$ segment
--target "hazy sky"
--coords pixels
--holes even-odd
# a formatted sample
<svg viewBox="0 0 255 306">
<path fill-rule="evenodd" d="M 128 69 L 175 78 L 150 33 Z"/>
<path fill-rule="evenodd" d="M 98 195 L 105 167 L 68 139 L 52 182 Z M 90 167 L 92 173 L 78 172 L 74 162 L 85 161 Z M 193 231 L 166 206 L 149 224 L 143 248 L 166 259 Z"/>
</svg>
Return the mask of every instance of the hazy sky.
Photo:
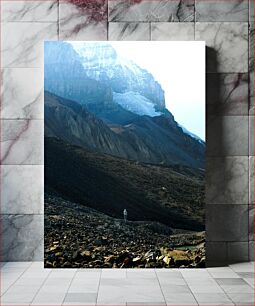
<svg viewBox="0 0 255 306">
<path fill-rule="evenodd" d="M 174 115 L 176 121 L 191 132 L 197 135 L 205 141 L 205 43 L 201 41 L 191 42 L 180 42 L 110 42 L 117 52 L 125 58 L 130 59 L 143 68 L 147 69 L 161 85 L 165 93 L 165 98 L 166 106 L 170 112 Z"/>
<path fill-rule="evenodd" d="M 166 106 L 170 112 L 174 115 L 176 121 L 192 133 L 205 140 L 205 42 L 201 41 L 169 41 L 154 42 L 148 41 L 144 42 L 123 42 L 109 42 L 121 57 L 134 61 L 139 66 L 148 70 L 161 85 L 165 93 L 165 98 Z M 74 45 L 78 42 L 70 42 Z"/>
</svg>

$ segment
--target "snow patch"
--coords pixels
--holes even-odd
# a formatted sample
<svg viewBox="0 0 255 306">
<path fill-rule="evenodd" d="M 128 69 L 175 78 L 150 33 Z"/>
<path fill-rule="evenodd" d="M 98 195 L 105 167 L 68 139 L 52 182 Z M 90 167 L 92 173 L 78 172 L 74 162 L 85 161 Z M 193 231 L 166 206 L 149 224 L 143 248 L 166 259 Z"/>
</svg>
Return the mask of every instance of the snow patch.
<svg viewBox="0 0 255 306">
<path fill-rule="evenodd" d="M 154 104 L 148 99 L 136 92 L 128 91 L 130 92 L 121 93 L 117 93 L 113 92 L 113 100 L 127 110 L 139 115 L 143 115 L 152 116 L 150 117 L 158 116 L 162 114 L 161 112 L 157 112 L 154 107 Z"/>
</svg>

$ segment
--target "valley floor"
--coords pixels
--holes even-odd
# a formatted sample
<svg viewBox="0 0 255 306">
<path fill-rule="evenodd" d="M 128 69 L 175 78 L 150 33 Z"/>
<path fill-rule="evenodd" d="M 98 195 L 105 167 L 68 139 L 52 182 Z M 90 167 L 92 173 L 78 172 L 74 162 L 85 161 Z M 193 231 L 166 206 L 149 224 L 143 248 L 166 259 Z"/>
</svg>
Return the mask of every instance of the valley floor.
<svg viewBox="0 0 255 306">
<path fill-rule="evenodd" d="M 205 263 L 205 232 L 190 232 L 182 230 L 176 230 L 157 222 L 143 221 L 128 221 L 125 224 L 124 220 L 114 218 L 82 205 L 70 202 L 56 196 L 45 194 L 45 267 L 104 268 L 147 268 L 204 267 Z"/>
</svg>

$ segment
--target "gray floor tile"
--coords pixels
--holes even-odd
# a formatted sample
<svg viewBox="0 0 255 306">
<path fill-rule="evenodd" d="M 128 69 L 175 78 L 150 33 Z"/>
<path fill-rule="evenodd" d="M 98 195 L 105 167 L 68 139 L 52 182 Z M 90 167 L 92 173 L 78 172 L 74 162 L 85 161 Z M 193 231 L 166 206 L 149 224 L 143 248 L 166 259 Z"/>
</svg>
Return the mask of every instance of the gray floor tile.
<svg viewBox="0 0 255 306">
<path fill-rule="evenodd" d="M 186 285 L 178 285 L 170 284 L 172 285 L 166 284 L 168 285 L 161 285 L 161 288 L 164 295 L 167 295 L 168 293 L 172 294 L 173 293 L 180 294 L 187 293 L 191 293 L 190 288 Z"/>
<path fill-rule="evenodd" d="M 231 265 L 230 264 L 230 268 L 236 272 L 253 272 L 254 270 L 254 262 L 245 262 L 243 263 L 239 263 Z"/>
<path fill-rule="evenodd" d="M 132 303 L 134 302 L 128 302 L 127 305 L 134 306 L 148 306 L 146 305 L 151 306 L 149 305 L 153 306 L 157 306 L 166 305 L 166 303 L 165 302 L 161 302 L 155 301 L 153 302 L 138 302 Z"/>
<path fill-rule="evenodd" d="M 254 287 L 253 289 L 250 285 L 249 286 L 246 282 L 245 285 L 221 285 L 221 287 L 227 294 L 232 293 L 247 293 L 247 294 L 255 292 L 254 291 Z"/>
<path fill-rule="evenodd" d="M 164 295 L 167 305 L 198 305 L 197 301 L 196 300 L 193 295 L 194 294 L 189 293 L 177 294 L 173 293 L 169 293 L 165 295 Z"/>
<path fill-rule="evenodd" d="M 242 278 L 250 278 L 254 279 L 255 277 L 255 273 L 253 272 L 237 272 L 238 275 Z"/>
<path fill-rule="evenodd" d="M 199 305 L 214 305 L 212 306 L 221 305 L 234 305 L 230 298 L 224 293 L 195 293 L 194 295 L 196 300 L 198 301 Z"/>
<path fill-rule="evenodd" d="M 78 277 L 76 271 L 71 269 L 55 270 L 46 270 L 42 268 L 42 263 L 11 263 L 4 265 L 2 275 L 11 275 L 11 278 L 7 277 L 5 281 L 5 292 L 2 297 L 2 302 L 7 305 L 29 304 L 34 305 L 111 305 L 131 306 L 140 305 L 199 305 L 252 305 L 253 300 L 254 280 L 254 263 L 248 263 L 234 264 L 229 267 L 200 269 L 147 270 L 144 274 L 142 270 L 134 272 L 122 270 L 113 271 L 107 270 L 103 271 L 104 277 L 100 282 L 99 277 L 89 279 L 88 275 L 93 272 L 88 271 L 88 274 L 81 270 Z M 119 277 L 125 275 L 126 272 L 134 277 L 125 278 Z M 102 271 L 97 271 L 100 275 Z M 109 278 L 109 276 L 116 276 Z"/>
<path fill-rule="evenodd" d="M 66 297 L 65 298 L 64 302 L 68 302 L 73 303 L 71 302 L 77 303 L 75 302 L 86 303 L 96 303 L 97 295 L 97 293 L 84 293 L 80 292 L 82 293 L 67 293 Z"/>
<path fill-rule="evenodd" d="M 254 283 L 255 283 L 255 279 L 253 278 L 244 278 L 244 281 L 254 289 L 255 288 Z"/>
<path fill-rule="evenodd" d="M 228 267 L 221 267 L 223 268 L 217 267 L 219 268 L 215 267 L 217 268 L 207 268 L 207 271 L 211 274 L 214 279 L 229 278 L 240 278 L 240 276 L 230 268 Z"/>
<path fill-rule="evenodd" d="M 246 284 L 243 279 L 239 278 L 215 278 L 215 279 L 219 285 L 244 285 Z"/>
<path fill-rule="evenodd" d="M 249 294 L 245 293 L 229 293 L 228 295 L 232 301 L 233 301 L 235 305 L 242 306 L 246 306 L 250 305 L 254 306 L 254 294 L 252 293 Z"/>
</svg>

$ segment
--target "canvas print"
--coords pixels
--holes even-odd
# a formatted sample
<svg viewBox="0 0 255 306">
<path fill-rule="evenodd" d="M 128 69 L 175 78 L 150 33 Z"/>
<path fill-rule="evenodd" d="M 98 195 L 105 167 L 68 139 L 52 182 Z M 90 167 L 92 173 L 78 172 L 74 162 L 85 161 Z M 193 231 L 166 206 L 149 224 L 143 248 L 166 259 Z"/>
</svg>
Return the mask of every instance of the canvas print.
<svg viewBox="0 0 255 306">
<path fill-rule="evenodd" d="M 44 113 L 45 171 L 45 237 L 44 262 L 46 268 L 166 268 L 205 267 L 205 60 L 205 42 L 93 42 L 49 41 L 44 44 Z"/>
</svg>

